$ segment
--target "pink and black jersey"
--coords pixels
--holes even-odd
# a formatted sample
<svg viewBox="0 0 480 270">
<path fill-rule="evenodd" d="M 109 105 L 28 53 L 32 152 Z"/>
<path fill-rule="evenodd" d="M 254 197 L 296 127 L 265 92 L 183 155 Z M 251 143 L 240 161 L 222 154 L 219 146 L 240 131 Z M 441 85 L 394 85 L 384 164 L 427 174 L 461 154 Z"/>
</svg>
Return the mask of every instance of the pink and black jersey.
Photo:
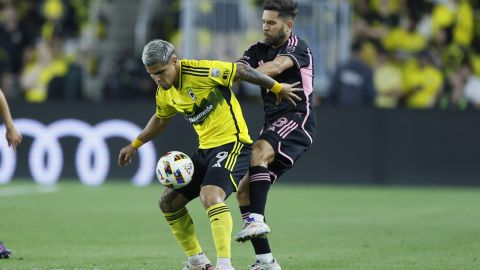
<svg viewBox="0 0 480 270">
<path fill-rule="evenodd" d="M 266 62 L 272 61 L 277 56 L 282 55 L 290 57 L 294 61 L 294 66 L 273 78 L 281 83 L 290 83 L 301 82 L 300 87 L 304 89 L 303 93 L 301 92 L 296 92 L 297 95 L 302 98 L 302 101 L 297 103 L 296 107 L 288 102 L 283 102 L 277 106 L 276 104 L 276 96 L 266 89 L 262 88 L 262 96 L 264 103 L 264 107 L 267 121 L 274 118 L 279 114 L 289 111 L 298 111 L 305 114 L 311 114 L 312 110 L 312 106 L 313 78 L 314 74 L 312 53 L 305 41 L 304 41 L 297 36 L 292 34 L 288 40 L 281 46 L 276 48 L 261 42 L 252 45 L 244 54 L 242 58 L 238 61 L 249 65 L 255 69 Z"/>
</svg>

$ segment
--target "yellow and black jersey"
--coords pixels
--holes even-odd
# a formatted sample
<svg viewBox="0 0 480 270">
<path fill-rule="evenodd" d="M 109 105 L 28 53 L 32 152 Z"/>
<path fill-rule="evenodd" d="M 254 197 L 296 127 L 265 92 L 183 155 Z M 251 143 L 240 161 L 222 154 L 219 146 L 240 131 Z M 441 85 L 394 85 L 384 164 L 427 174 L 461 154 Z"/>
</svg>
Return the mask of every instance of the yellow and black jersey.
<svg viewBox="0 0 480 270">
<path fill-rule="evenodd" d="M 166 90 L 158 86 L 156 97 L 156 116 L 162 118 L 169 118 L 179 112 L 192 124 L 199 137 L 199 148 L 206 149 L 215 147 L 236 141 L 241 141 L 245 143 L 252 143 L 239 103 L 231 89 L 236 70 L 236 64 L 226 62 L 202 60 L 180 60 L 179 88 L 172 87 Z"/>
</svg>

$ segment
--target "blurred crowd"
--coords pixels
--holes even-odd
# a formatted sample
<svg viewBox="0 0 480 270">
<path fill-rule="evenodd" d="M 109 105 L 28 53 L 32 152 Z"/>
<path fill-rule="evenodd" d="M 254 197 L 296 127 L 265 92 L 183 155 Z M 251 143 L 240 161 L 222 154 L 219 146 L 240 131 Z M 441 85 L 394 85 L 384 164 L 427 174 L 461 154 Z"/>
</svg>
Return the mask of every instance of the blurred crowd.
<svg viewBox="0 0 480 270">
<path fill-rule="evenodd" d="M 71 0 L 67 1 L 57 0 L 1 0 L 0 5 L 0 86 L 9 99 L 23 100 L 29 102 L 43 102 L 47 100 L 70 99 L 78 100 L 83 98 L 83 84 L 86 73 L 94 74 L 97 59 L 88 53 L 88 48 L 83 47 L 79 37 L 87 30 L 93 28 L 89 23 L 89 10 L 90 0 Z M 100 37 L 105 34 L 105 24 L 94 25 L 95 34 Z"/>
<path fill-rule="evenodd" d="M 354 13 L 352 28 L 352 51 L 350 60 L 338 67 L 332 79 L 326 103 L 343 106 L 373 106 L 383 108 L 395 108 L 399 107 L 419 109 L 435 108 L 464 110 L 470 108 L 480 109 L 480 1 L 476 0 L 356 0 L 352 2 Z"/>
<path fill-rule="evenodd" d="M 471 108 L 480 109 L 480 0 L 350 0 L 353 12 L 351 56 L 349 60 L 339 64 L 331 78 L 328 91 L 321 98 L 321 104 L 337 106 L 365 106 L 384 108 L 435 108 L 464 110 Z M 0 86 L 9 99 L 31 102 L 43 102 L 47 100 L 93 100 L 86 93 L 86 81 L 97 76 L 102 57 L 89 42 L 89 35 L 101 43 L 108 33 L 108 20 L 100 11 L 93 20 L 91 6 L 99 0 L 0 0 Z M 115 57 L 104 74 L 104 81 L 99 90 L 99 99 L 127 99 L 152 97 L 153 82 L 146 75 L 140 60 L 131 47 L 127 46 L 114 53 Z M 181 11 L 179 0 L 163 0 L 159 14 L 155 14 L 152 24 L 156 37 L 163 37 L 179 44 L 180 35 L 179 20 Z M 210 12 L 215 12 L 215 6 L 211 2 L 202 0 L 200 7 Z M 221 33 L 225 40 L 235 43 L 239 43 L 238 36 Z M 238 17 L 229 14 L 227 20 Z M 260 0 L 251 2 L 261 4 Z"/>
</svg>

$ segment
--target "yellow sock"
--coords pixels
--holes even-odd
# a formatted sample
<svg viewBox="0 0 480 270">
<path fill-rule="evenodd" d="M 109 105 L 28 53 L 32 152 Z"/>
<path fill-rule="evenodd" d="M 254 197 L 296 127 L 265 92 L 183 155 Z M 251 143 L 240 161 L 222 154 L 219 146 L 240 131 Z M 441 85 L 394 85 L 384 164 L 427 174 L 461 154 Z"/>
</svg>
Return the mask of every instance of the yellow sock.
<svg viewBox="0 0 480 270">
<path fill-rule="evenodd" d="M 191 256 L 202 252 L 202 249 L 200 245 L 196 236 L 195 229 L 193 222 L 190 215 L 185 207 L 173 213 L 163 213 L 170 227 L 173 234 L 185 252 L 187 256 Z"/>
<path fill-rule="evenodd" d="M 224 203 L 220 203 L 212 206 L 207 209 L 207 213 L 210 219 L 211 227 L 213 238 L 217 253 L 218 258 L 231 258 L 231 237 L 233 225 L 232 217 L 228 207 Z"/>
</svg>

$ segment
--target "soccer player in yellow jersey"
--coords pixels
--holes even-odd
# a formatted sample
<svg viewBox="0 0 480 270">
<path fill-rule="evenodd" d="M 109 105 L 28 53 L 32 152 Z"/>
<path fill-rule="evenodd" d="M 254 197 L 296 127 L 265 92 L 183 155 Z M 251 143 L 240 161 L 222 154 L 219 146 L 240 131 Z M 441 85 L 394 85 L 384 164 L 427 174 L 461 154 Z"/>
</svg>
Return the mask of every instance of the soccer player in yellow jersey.
<svg viewBox="0 0 480 270">
<path fill-rule="evenodd" d="M 173 234 L 188 257 L 184 270 L 204 270 L 208 269 L 227 270 L 234 269 L 231 264 L 231 243 L 232 219 L 229 209 L 223 202 L 232 192 L 237 190 L 238 184 L 249 168 L 252 142 L 237 99 L 231 89 L 233 81 L 241 80 L 256 84 L 277 94 L 278 101 L 285 100 L 293 103 L 300 98 L 293 92 L 301 89 L 294 88 L 296 84 L 280 84 L 271 78 L 242 63 L 232 63 L 203 60 L 179 60 L 175 54 L 173 45 L 163 40 L 153 40 L 144 47 L 142 60 L 148 73 L 158 86 L 156 94 L 156 111 L 143 130 L 132 143 L 121 149 L 118 160 L 119 167 L 130 163 L 132 157 L 143 143 L 148 142 L 164 130 L 174 115 L 179 112 L 192 124 L 199 137 L 199 148 L 192 157 L 195 168 L 192 181 L 187 186 L 177 189 L 166 188 L 161 197 L 159 206 L 169 225 Z M 198 196 L 210 220 L 212 234 L 217 254 L 217 266 L 212 268 L 210 261 L 203 253 L 195 233 L 194 225 L 186 207 L 187 203 Z"/>
<path fill-rule="evenodd" d="M 22 137 L 17 131 L 13 123 L 7 101 L 1 89 L 0 90 L 0 114 L 6 127 L 6 137 L 8 144 L 8 145 L 12 147 L 15 152 L 17 147 L 21 142 L 22 138 Z"/>
</svg>

